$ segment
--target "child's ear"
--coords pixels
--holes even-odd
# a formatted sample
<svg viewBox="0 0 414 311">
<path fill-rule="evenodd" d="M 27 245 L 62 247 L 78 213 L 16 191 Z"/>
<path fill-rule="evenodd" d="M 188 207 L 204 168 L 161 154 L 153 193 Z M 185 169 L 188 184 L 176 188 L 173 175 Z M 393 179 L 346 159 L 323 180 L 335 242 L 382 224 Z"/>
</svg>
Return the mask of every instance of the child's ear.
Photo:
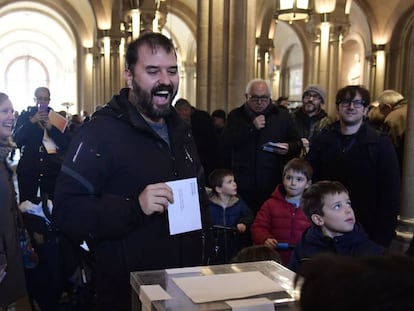
<svg viewBox="0 0 414 311">
<path fill-rule="evenodd" d="M 324 224 L 323 217 L 317 214 L 312 214 L 311 217 L 312 222 L 316 225 L 318 226 L 322 226 Z"/>
<path fill-rule="evenodd" d="M 306 189 L 311 186 L 312 182 L 312 180 L 308 180 L 307 185 L 306 183 L 305 189 Z"/>
<path fill-rule="evenodd" d="M 218 186 L 214 187 L 214 188 L 216 192 L 216 193 L 220 194 L 222 192 L 222 188 Z"/>
</svg>

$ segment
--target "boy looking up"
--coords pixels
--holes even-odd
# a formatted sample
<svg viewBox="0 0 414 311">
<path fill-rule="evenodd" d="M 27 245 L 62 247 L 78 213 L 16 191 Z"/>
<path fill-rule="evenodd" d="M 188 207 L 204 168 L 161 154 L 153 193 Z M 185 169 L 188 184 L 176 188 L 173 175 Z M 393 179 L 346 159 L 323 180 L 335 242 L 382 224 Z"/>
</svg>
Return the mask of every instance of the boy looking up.
<svg viewBox="0 0 414 311">
<path fill-rule="evenodd" d="M 356 222 L 348 191 L 339 181 L 320 181 L 309 187 L 302 197 L 301 206 L 304 213 L 312 221 L 312 226 L 305 231 L 300 242 L 295 249 L 289 263 L 289 268 L 295 272 L 298 268 L 300 263 L 319 253 L 326 252 L 330 252 L 353 257 L 357 257 L 369 255 L 381 255 L 383 252 L 383 248 L 370 240 L 359 223 Z"/>
<path fill-rule="evenodd" d="M 237 185 L 234 179 L 234 175 L 230 170 L 224 169 L 215 169 L 209 176 L 209 183 L 212 189 L 209 196 L 210 202 L 209 208 L 212 224 L 218 226 L 222 226 L 221 229 L 216 227 L 216 238 L 218 250 L 218 262 L 225 263 L 231 262 L 236 253 L 249 243 L 249 239 L 248 230 L 253 220 L 253 215 L 251 211 L 243 200 L 237 196 Z"/>
<path fill-rule="evenodd" d="M 282 184 L 278 185 L 273 192 L 268 200 L 265 201 L 256 216 L 251 228 L 251 235 L 254 244 L 263 245 L 272 248 L 277 248 L 281 258 L 282 264 L 287 265 L 292 252 L 292 248 L 288 247 L 281 249 L 280 245 L 293 246 L 298 243 L 304 230 L 310 226 L 310 222 L 300 208 L 300 200 L 303 193 L 311 184 L 312 172 L 312 168 L 306 160 L 299 158 L 294 158 L 288 162 L 284 168 L 282 180 Z"/>
</svg>

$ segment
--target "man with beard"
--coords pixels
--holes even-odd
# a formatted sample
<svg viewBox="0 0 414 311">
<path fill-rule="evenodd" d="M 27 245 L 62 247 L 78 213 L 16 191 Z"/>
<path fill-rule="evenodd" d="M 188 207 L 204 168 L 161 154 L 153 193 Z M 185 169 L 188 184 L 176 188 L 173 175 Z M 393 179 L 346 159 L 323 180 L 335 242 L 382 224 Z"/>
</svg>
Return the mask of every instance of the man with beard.
<svg viewBox="0 0 414 311">
<path fill-rule="evenodd" d="M 294 118 L 297 129 L 302 140 L 305 148 L 308 148 L 310 142 L 313 136 L 319 132 L 324 127 L 331 123 L 331 120 L 327 114 L 322 108 L 322 107 L 326 101 L 326 92 L 321 86 L 317 85 L 309 85 L 304 91 L 302 98 L 302 106 L 296 111 L 292 114 Z"/>
<path fill-rule="evenodd" d="M 96 264 L 97 301 L 99 310 L 129 310 L 131 301 L 129 280 L 131 271 L 160 269 L 199 265 L 204 264 L 205 244 L 203 229 L 175 235 L 170 235 L 168 220 L 168 205 L 180 199 L 173 197 L 173 191 L 165 182 L 181 179 L 197 177 L 203 228 L 207 227 L 208 203 L 204 188 L 201 166 L 189 126 L 178 115 L 171 104 L 177 92 L 179 81 L 176 55 L 172 41 L 158 33 L 146 33 L 130 44 L 126 53 L 126 63 L 125 78 L 128 88 L 123 89 L 82 127 L 72 141 L 56 186 L 55 208 L 53 214 L 55 222 L 66 235 L 79 241 L 86 240 L 93 246 Z"/>
<path fill-rule="evenodd" d="M 355 214 L 371 239 L 375 242 L 388 248 L 395 234 L 396 221 L 400 205 L 400 184 L 398 160 L 390 138 L 385 134 L 381 134 L 364 122 L 370 102 L 369 91 L 361 86 L 352 85 L 340 89 L 336 96 L 336 104 L 339 120 L 325 128 L 313 139 L 307 158 L 314 170 L 313 181 L 330 180 L 341 181 L 349 191 L 352 204 Z"/>
</svg>

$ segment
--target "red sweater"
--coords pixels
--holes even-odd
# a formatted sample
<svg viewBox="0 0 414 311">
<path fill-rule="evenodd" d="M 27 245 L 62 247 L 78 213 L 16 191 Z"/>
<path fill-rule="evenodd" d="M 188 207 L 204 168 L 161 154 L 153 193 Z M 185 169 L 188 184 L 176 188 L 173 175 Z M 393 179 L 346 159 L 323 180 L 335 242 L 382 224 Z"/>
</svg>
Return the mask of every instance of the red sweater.
<svg viewBox="0 0 414 311">
<path fill-rule="evenodd" d="M 284 195 L 280 192 L 284 190 L 283 185 L 278 185 L 271 195 L 270 198 L 265 201 L 258 212 L 254 221 L 251 227 L 252 242 L 255 244 L 263 245 L 267 238 L 274 238 L 279 242 L 287 243 L 290 245 L 296 245 L 300 241 L 302 233 L 311 224 L 301 209 L 286 201 Z M 287 249 L 285 250 L 278 250 L 284 265 L 288 264 L 292 249 Z"/>
</svg>

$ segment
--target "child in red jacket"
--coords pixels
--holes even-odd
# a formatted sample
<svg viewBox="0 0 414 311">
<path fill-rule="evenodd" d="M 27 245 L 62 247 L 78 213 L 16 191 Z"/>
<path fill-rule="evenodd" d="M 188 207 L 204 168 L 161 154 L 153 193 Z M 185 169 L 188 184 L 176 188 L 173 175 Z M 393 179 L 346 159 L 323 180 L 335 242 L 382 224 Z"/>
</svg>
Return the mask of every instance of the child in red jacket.
<svg viewBox="0 0 414 311">
<path fill-rule="evenodd" d="M 299 207 L 302 194 L 310 186 L 313 170 L 309 163 L 305 160 L 301 158 L 294 158 L 288 162 L 284 168 L 282 184 L 278 185 L 268 200 L 265 201 L 258 212 L 254 221 L 251 227 L 251 235 L 254 244 L 259 244 L 273 248 L 277 248 L 281 256 L 282 264 L 287 265 L 292 251 L 292 247 L 298 243 L 304 230 L 310 226 L 310 222 Z"/>
</svg>

